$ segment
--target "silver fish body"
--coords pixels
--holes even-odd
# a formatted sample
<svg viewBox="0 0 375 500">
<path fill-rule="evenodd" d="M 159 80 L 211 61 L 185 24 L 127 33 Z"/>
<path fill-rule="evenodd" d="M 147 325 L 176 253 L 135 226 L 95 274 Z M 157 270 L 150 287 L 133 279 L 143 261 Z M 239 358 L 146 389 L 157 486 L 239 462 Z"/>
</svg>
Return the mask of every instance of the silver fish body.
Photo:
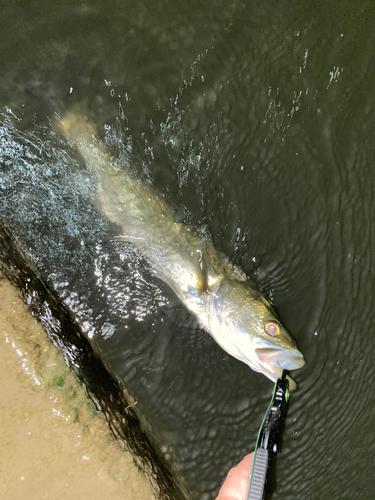
<svg viewBox="0 0 375 500">
<path fill-rule="evenodd" d="M 149 263 L 155 275 L 169 285 L 184 304 L 198 319 L 200 324 L 226 352 L 247 364 L 254 370 L 262 373 L 274 381 L 281 375 L 283 369 L 293 370 L 302 367 L 305 362 L 293 339 L 281 324 L 274 309 L 262 295 L 251 287 L 244 274 L 232 265 L 226 257 L 215 249 L 211 243 L 186 225 L 176 222 L 171 208 L 149 187 L 132 176 L 126 169 L 115 166 L 96 135 L 92 125 L 79 113 L 70 112 L 65 115 L 58 126 L 64 134 L 75 144 L 90 170 L 96 178 L 101 209 L 106 216 L 121 227 L 124 239 L 134 244 Z M 295 388 L 294 380 L 289 379 L 291 389 Z"/>
</svg>

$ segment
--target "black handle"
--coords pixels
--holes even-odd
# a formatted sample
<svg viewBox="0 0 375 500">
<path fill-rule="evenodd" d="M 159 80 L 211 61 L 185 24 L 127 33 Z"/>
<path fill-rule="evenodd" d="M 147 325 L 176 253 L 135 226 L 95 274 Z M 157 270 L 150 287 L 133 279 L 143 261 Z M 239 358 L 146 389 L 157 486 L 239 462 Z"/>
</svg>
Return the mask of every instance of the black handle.
<svg viewBox="0 0 375 500">
<path fill-rule="evenodd" d="M 268 467 L 269 454 L 267 449 L 257 448 L 254 459 L 248 493 L 247 500 L 263 500 L 264 498 L 266 478 Z"/>
</svg>

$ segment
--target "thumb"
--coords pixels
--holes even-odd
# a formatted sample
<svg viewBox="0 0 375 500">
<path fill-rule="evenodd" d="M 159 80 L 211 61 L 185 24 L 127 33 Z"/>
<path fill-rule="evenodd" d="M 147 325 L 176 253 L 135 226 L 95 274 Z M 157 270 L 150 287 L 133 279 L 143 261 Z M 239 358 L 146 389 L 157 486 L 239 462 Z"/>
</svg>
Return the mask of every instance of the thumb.
<svg viewBox="0 0 375 500">
<path fill-rule="evenodd" d="M 250 479 L 251 471 L 254 455 L 254 453 L 249 454 L 238 465 L 230 470 L 219 492 L 219 494 L 216 500 L 246 500 L 247 493 Z"/>
</svg>

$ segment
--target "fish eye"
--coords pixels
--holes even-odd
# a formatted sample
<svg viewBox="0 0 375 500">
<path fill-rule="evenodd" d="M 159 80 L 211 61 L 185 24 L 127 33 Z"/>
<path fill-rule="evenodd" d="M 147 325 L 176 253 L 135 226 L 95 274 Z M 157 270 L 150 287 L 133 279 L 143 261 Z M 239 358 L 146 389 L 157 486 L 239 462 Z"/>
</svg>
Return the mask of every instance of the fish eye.
<svg viewBox="0 0 375 500">
<path fill-rule="evenodd" d="M 271 336 L 276 336 L 280 334 L 281 330 L 280 325 L 275 321 L 269 321 L 264 324 L 265 331 L 266 333 Z"/>
</svg>

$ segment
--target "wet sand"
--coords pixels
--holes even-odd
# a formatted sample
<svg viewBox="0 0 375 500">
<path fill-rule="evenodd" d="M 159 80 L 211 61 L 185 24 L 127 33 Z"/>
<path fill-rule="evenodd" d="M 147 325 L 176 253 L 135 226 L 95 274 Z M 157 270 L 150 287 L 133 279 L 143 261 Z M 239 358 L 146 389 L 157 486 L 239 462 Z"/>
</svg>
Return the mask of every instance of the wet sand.
<svg viewBox="0 0 375 500">
<path fill-rule="evenodd" d="M 155 500 L 150 483 L 138 469 L 129 453 L 122 451 L 110 432 L 102 414 L 98 413 L 73 374 L 67 367 L 41 326 L 31 315 L 16 289 L 6 280 L 0 277 L 0 493 L 0 497 L 9 500 L 62 500 L 67 499 L 86 500 Z"/>
</svg>

